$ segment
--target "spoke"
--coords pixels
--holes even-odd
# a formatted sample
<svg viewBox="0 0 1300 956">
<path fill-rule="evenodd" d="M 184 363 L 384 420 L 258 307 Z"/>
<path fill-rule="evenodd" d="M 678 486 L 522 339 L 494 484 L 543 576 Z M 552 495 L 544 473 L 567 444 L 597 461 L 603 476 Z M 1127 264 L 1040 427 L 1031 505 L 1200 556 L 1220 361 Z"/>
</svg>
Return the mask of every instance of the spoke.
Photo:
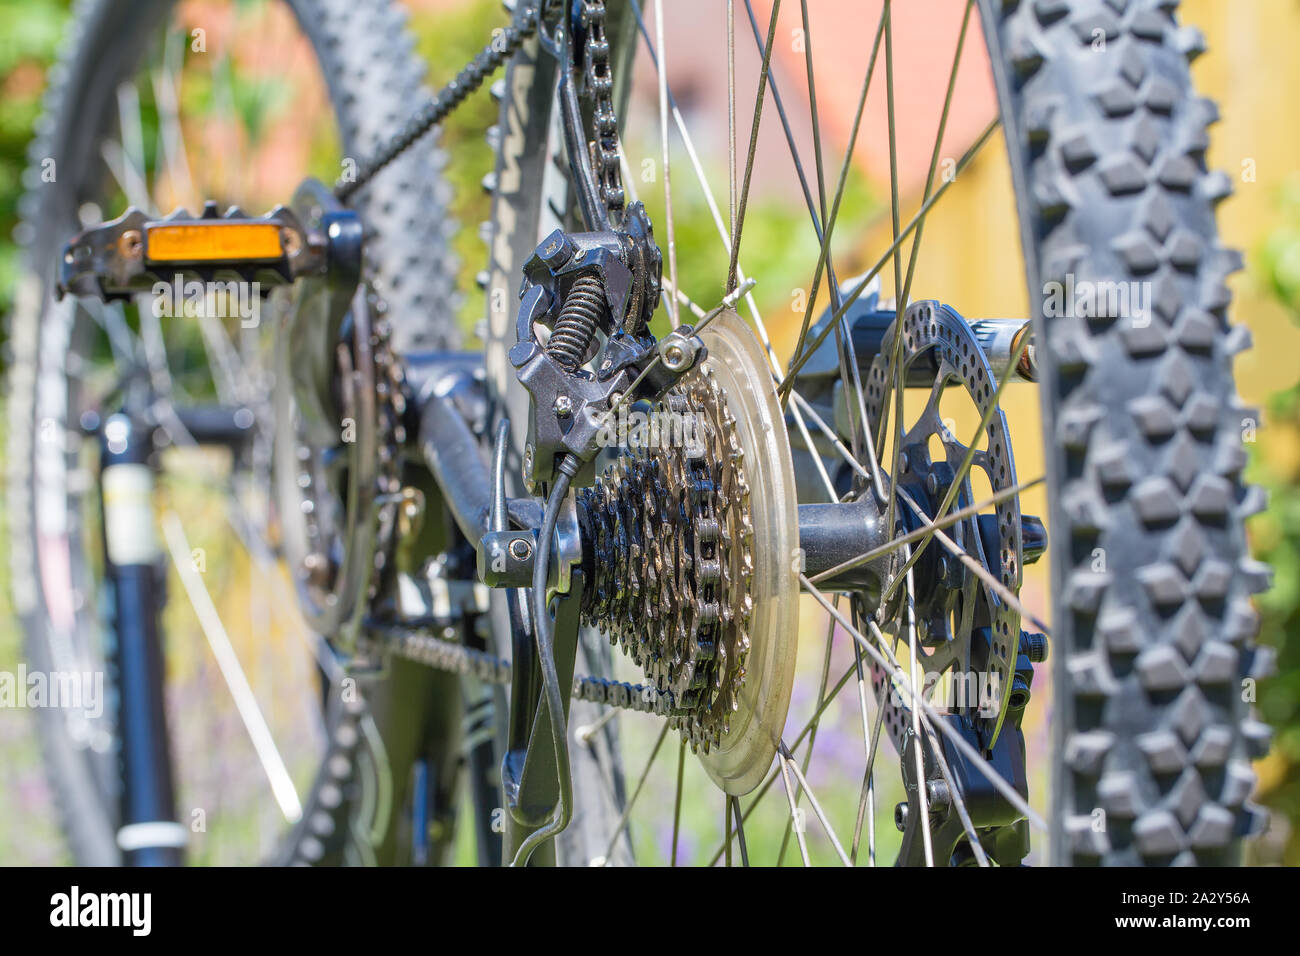
<svg viewBox="0 0 1300 956">
<path fill-rule="evenodd" d="M 206 354 L 214 371 L 213 382 L 221 402 L 228 405 L 244 404 L 250 397 L 240 383 L 251 384 L 251 377 L 245 373 L 242 359 L 221 322 L 213 316 L 207 314 L 205 307 L 200 306 L 199 326 Z"/>
<path fill-rule="evenodd" d="M 766 49 L 763 59 L 756 96 L 745 168 L 738 201 L 735 208 L 730 260 L 726 287 L 729 291 L 735 288 L 738 281 L 738 257 L 757 146 L 763 106 L 769 74 L 772 49 L 780 6 L 780 0 L 774 0 L 770 21 Z M 734 17 L 729 9 L 729 25 L 730 43 L 734 48 Z"/>
<path fill-rule="evenodd" d="M 601 866 L 607 866 L 619 838 L 628 824 L 633 807 L 642 790 L 652 768 L 655 759 L 667 735 L 669 728 L 669 723 L 665 721 L 659 735 L 631 796 L 626 802 L 618 823 L 610 837 L 604 855 L 601 859 Z"/>
<path fill-rule="evenodd" d="M 934 861 L 928 802 L 927 779 L 925 771 L 921 727 L 921 709 L 914 706 L 912 710 L 912 729 L 915 742 L 914 746 L 915 768 L 920 818 L 918 825 L 921 829 L 926 867 L 934 868 Z M 908 570 L 906 580 L 907 591 L 906 614 L 906 623 L 908 634 L 909 662 L 909 673 L 912 689 L 921 686 L 917 673 L 917 632 L 914 601 L 915 589 L 912 571 Z"/>
<path fill-rule="evenodd" d="M 117 97 L 124 173 L 130 180 L 137 196 L 142 197 L 147 204 L 139 207 L 146 212 L 152 211 L 153 205 L 149 198 L 147 163 L 145 157 L 144 140 L 139 98 L 139 92 L 133 83 L 122 83 L 117 90 Z"/>
<path fill-rule="evenodd" d="M 878 23 L 875 37 L 840 172 L 835 195 L 825 227 L 818 259 L 809 293 L 809 300 L 803 319 L 793 355 L 797 358 L 802 354 L 822 274 L 828 260 L 831 241 L 859 133 L 863 113 L 873 74 L 890 5 L 890 0 L 885 0 Z M 841 305 L 815 344 L 808 349 L 809 353 L 814 350 L 827 333 L 842 316 L 845 305 Z M 797 369 L 793 365 L 787 375 L 787 381 L 791 379 Z M 857 297 L 853 294 L 848 301 L 852 302 Z M 865 287 L 868 276 L 858 291 Z"/>
<path fill-rule="evenodd" d="M 671 171 L 668 118 L 666 49 L 663 22 L 663 7 L 666 0 L 657 0 L 655 6 L 656 40 L 660 55 L 657 71 L 658 81 L 659 116 L 661 136 L 665 206 L 665 223 L 667 240 L 669 279 L 672 289 L 677 290 L 677 274 L 676 251 L 671 184 Z M 672 328 L 677 328 L 681 322 L 674 298 L 669 297 L 667 310 Z"/>
<path fill-rule="evenodd" d="M 867 288 L 870 282 L 880 271 L 901 244 L 914 230 L 962 172 L 978 154 L 1000 124 L 1000 117 L 995 117 L 985 128 L 956 164 L 952 178 L 945 180 L 922 206 L 908 224 L 880 257 L 872 268 L 833 314 L 826 327 L 805 346 L 801 353 L 797 350 L 779 390 L 783 395 L 789 391 L 797 374 L 815 352 L 847 310 Z M 832 208 L 832 221 L 836 211 Z"/>
<path fill-rule="evenodd" d="M 244 197 L 246 193 L 245 172 L 246 168 L 244 144 L 240 132 L 243 128 L 237 109 L 233 83 L 234 65 L 229 52 L 223 54 L 217 65 L 217 71 L 220 75 L 220 84 L 213 98 L 220 104 L 222 113 L 229 124 L 229 129 L 234 132 L 228 137 L 234 141 L 234 164 L 235 174 L 233 196 Z M 232 19 L 231 28 L 237 36 L 238 8 L 232 8 L 231 15 Z M 226 187 L 231 187 L 228 173 L 224 178 Z"/>
<path fill-rule="evenodd" d="M 191 550 L 179 518 L 170 512 L 163 516 L 162 525 L 172 560 L 256 752 L 270 783 L 273 794 L 287 822 L 295 823 L 302 817 L 302 808 L 295 787 L 224 627 L 219 614 L 199 574 L 190 561 Z"/>
<path fill-rule="evenodd" d="M 805 739 L 810 734 L 813 723 L 838 696 L 855 672 L 855 668 L 851 665 L 838 680 L 836 684 L 826 697 L 821 707 L 803 728 L 791 746 L 791 750 L 797 750 Z M 776 780 L 777 772 L 772 769 L 762 785 L 755 791 L 754 796 L 741 816 L 741 820 L 748 819 Z M 708 866 L 714 866 L 722 856 L 725 849 L 720 845 L 710 859 Z"/>
<path fill-rule="evenodd" d="M 784 753 L 779 752 L 777 756 L 781 777 L 788 802 L 803 865 L 807 867 L 811 865 L 809 860 L 803 828 L 799 823 L 799 817 L 787 767 L 787 760 Z"/>
<path fill-rule="evenodd" d="M 900 223 L 896 139 L 895 96 L 893 68 L 892 16 L 886 13 L 885 34 L 888 145 L 891 183 L 891 224 L 895 250 L 892 257 L 895 301 L 895 334 L 885 382 L 891 382 L 895 401 L 895 437 L 890 466 L 885 528 L 893 530 L 896 507 L 896 487 L 902 450 L 904 370 L 901 363 L 903 337 L 900 333 L 902 318 L 906 305 L 898 247 Z M 876 436 L 876 447 L 883 450 L 885 429 L 889 416 L 889 403 L 885 401 Z M 926 836 L 928 852 L 928 820 L 927 816 Z M 927 860 L 932 864 L 927 851 Z"/>
<path fill-rule="evenodd" d="M 677 863 L 684 774 L 686 741 L 684 736 L 680 743 L 677 769 L 672 841 L 671 860 L 671 866 L 676 867 Z"/>
<path fill-rule="evenodd" d="M 818 110 L 816 106 L 815 81 L 811 63 L 811 34 L 806 0 L 801 0 L 810 100 L 810 111 L 812 115 L 818 184 L 819 204 L 814 201 L 774 72 L 770 77 L 771 90 L 795 169 L 820 247 L 825 240 L 822 224 L 826 217 L 826 202 Z M 842 318 L 836 328 L 837 352 L 843 385 L 847 388 L 852 387 L 859 411 L 859 420 L 865 422 L 866 412 L 860 374 L 846 320 Z M 841 300 L 838 281 L 828 247 L 826 268 L 833 310 L 839 307 Z M 760 56 L 765 55 L 766 50 L 750 0 L 745 0 L 750 25 Z M 874 482 L 883 498 L 883 483 L 873 454 L 871 461 Z M 854 455 L 858 457 L 858 430 L 855 426 L 851 433 Z M 773 362 L 777 376 L 782 373 L 773 355 Z M 811 307 L 804 311 L 811 315 Z M 838 497 L 832 492 L 832 499 Z"/>
<path fill-rule="evenodd" d="M 143 347 L 152 385 L 156 393 L 163 396 L 171 397 L 173 384 L 167 359 L 165 339 L 160 318 L 155 314 L 150 302 L 148 294 L 137 294 L 133 300 L 137 308 L 140 330 L 140 337 Z"/>
<path fill-rule="evenodd" d="M 688 308 L 697 319 L 702 319 L 706 317 L 706 311 L 680 289 L 674 279 L 670 277 L 661 277 L 661 283 L 664 291 L 678 303 Z M 638 193 L 635 184 L 635 178 L 625 155 L 620 146 L 620 165 L 626 189 L 633 202 L 639 201 Z M 674 310 L 670 318 L 679 325 L 680 315 Z"/>
<path fill-rule="evenodd" d="M 938 730 L 948 737 L 979 772 L 1033 825 L 1044 831 L 1048 829 L 1045 822 L 1001 775 L 989 767 L 979 751 L 965 740 L 922 695 L 917 692 L 902 670 L 892 663 L 865 638 L 859 629 L 841 615 L 828 598 L 809 581 L 805 575 L 799 574 L 800 579 L 808 593 L 833 615 L 853 638 L 880 667 L 899 681 L 898 688 L 905 693 L 912 706 L 921 708 L 930 727 Z M 885 639 L 875 622 L 868 619 L 867 624 L 876 639 L 883 644 Z"/>
<path fill-rule="evenodd" d="M 823 214 L 819 217 L 817 204 L 813 196 L 803 165 L 792 128 L 780 92 L 775 70 L 773 70 L 769 80 L 773 98 L 801 188 L 819 244 L 823 237 L 822 227 L 825 203 L 823 194 L 822 201 Z M 755 43 L 760 56 L 764 55 L 766 49 L 753 8 L 751 0 L 745 0 L 747 13 Z M 830 274 L 832 278 L 831 290 L 833 294 L 837 291 L 834 279 L 834 273 L 832 268 Z"/>
<path fill-rule="evenodd" d="M 276 571 L 275 558 L 268 544 L 255 533 L 243 507 L 232 495 L 227 502 L 225 517 L 246 551 L 262 569 L 265 576 L 273 581 L 277 595 L 277 607 L 290 609 L 288 623 L 294 625 L 291 629 L 302 640 L 331 685 L 336 684 L 345 676 L 344 669 L 323 639 L 316 635 L 314 641 L 306 638 L 307 629 L 300 614 L 296 612 L 298 607 L 297 598 L 286 585 L 284 580 Z"/>
<path fill-rule="evenodd" d="M 790 394 L 795 400 L 795 410 L 796 416 L 802 409 L 802 413 L 807 415 L 830 442 L 836 451 L 863 477 L 870 480 L 872 475 L 864 469 L 850 450 L 844 446 L 837 434 L 802 396 L 792 390 Z"/>
<path fill-rule="evenodd" d="M 810 100 L 810 107 L 813 123 L 819 203 L 814 200 L 780 92 L 775 72 L 769 78 L 773 98 L 800 185 L 820 247 L 824 240 L 822 225 L 826 216 L 826 200 L 820 141 L 820 127 L 815 95 L 815 83 L 811 65 L 811 34 L 806 0 L 801 0 Z M 837 348 L 842 380 L 846 388 L 853 387 L 862 422 L 866 419 L 865 405 L 860 376 L 846 320 L 842 318 L 836 330 Z M 832 307 L 837 308 L 841 301 L 837 275 L 828 249 L 826 267 Z M 744 0 L 752 32 L 760 56 L 765 55 L 766 49 L 751 2 Z M 878 463 L 872 460 L 875 481 L 883 488 Z M 855 426 L 852 431 L 853 452 L 857 455 L 858 430 Z M 780 376 L 780 365 L 774 360 L 776 375 Z"/>
<path fill-rule="evenodd" d="M 732 818 L 733 806 L 728 795 L 724 794 L 724 814 L 725 850 L 725 859 L 724 866 L 730 868 L 732 865 L 732 837 L 733 833 Z"/>
<path fill-rule="evenodd" d="M 927 720 L 927 731 L 936 763 L 949 788 L 950 793 L 954 801 L 954 807 L 972 846 L 972 851 L 981 866 L 989 866 L 988 859 L 971 820 L 965 801 L 960 795 L 956 787 L 955 781 L 943 751 L 936 740 Z M 898 667 L 899 663 L 886 644 L 882 644 L 881 649 L 889 658 L 894 667 Z"/>
<path fill-rule="evenodd" d="M 852 865 L 814 793 L 782 740 L 778 747 L 778 751 L 785 764 L 794 775 L 802 789 L 806 793 L 813 810 L 841 861 L 844 866 Z"/>
<path fill-rule="evenodd" d="M 134 367 L 143 348 L 125 320 L 121 302 L 107 304 L 97 299 L 79 297 L 74 301 L 69 301 L 67 308 L 83 307 L 105 333 L 114 354 L 115 363 Z"/>
<path fill-rule="evenodd" d="M 827 471 L 822 457 L 817 451 L 802 414 L 795 408 L 794 421 L 809 451 L 814 466 L 826 489 L 829 501 L 835 502 L 839 500 L 839 495 Z"/>
<path fill-rule="evenodd" d="M 888 682 L 882 682 L 880 693 L 876 697 L 876 715 L 874 726 L 868 731 L 867 693 L 865 673 L 862 662 L 862 650 L 855 641 L 854 646 L 856 672 L 863 725 L 864 743 L 867 747 L 867 760 L 864 772 L 851 855 L 855 864 L 864 817 L 868 828 L 868 854 L 870 866 L 876 866 L 874 767 L 874 762 L 883 723 L 885 701 L 888 690 Z M 858 617 L 854 609 L 854 621 Z"/>
<path fill-rule="evenodd" d="M 620 713 L 619 708 L 609 707 L 597 719 L 588 724 L 575 728 L 574 733 L 575 740 L 590 747 L 594 737 Z"/>
<path fill-rule="evenodd" d="M 726 18 L 727 24 L 727 69 L 728 91 L 728 145 L 729 159 L 728 168 L 729 190 L 729 235 L 736 236 L 737 186 L 737 145 L 736 112 L 735 55 L 734 0 L 727 0 Z"/>
<path fill-rule="evenodd" d="M 153 211 L 147 190 L 129 170 L 130 164 L 125 151 L 120 144 L 109 140 L 101 142 L 100 150 L 101 156 L 114 179 L 125 194 L 128 204 L 149 213 Z"/>
<path fill-rule="evenodd" d="M 818 715 L 813 724 L 810 732 L 808 746 L 804 751 L 803 762 L 803 773 L 807 773 L 815 746 L 816 736 L 820 723 L 820 714 L 828 685 L 835 624 L 834 620 L 828 618 L 828 623 L 821 679 L 819 688 L 817 709 Z M 792 820 L 786 826 L 779 852 L 777 866 L 782 866 L 790 835 Z M 796 805 L 802 791 L 796 790 Z"/>
<path fill-rule="evenodd" d="M 923 195 L 923 200 L 930 196 L 937 170 L 954 92 L 965 39 L 973 8 L 973 0 L 967 1 L 951 66 L 943 105 L 927 174 Z M 908 302 L 924 226 L 923 220 L 918 226 L 911 245 L 907 270 L 898 304 L 900 317 Z"/>
<path fill-rule="evenodd" d="M 184 133 L 179 110 L 179 71 L 178 60 L 183 59 L 185 44 L 185 34 L 175 31 L 164 44 L 163 66 L 153 73 L 153 86 L 158 107 L 161 131 L 160 142 L 164 149 L 167 169 L 172 179 L 172 187 L 181 205 L 188 207 L 197 197 L 190 167 Z"/>
<path fill-rule="evenodd" d="M 682 141 L 693 171 L 725 249 L 730 257 L 732 249 L 731 231 L 724 221 L 685 122 L 672 94 L 671 88 L 667 88 L 667 98 L 674 122 Z M 639 0 L 628 0 L 638 22 L 638 28 L 652 63 L 658 70 L 658 61 L 656 49 L 651 39 L 640 8 Z M 755 318 L 760 338 L 770 353 L 771 347 L 752 295 L 745 293 L 744 300 Z M 737 278 L 742 289 L 745 283 L 745 274 L 737 262 Z"/>
<path fill-rule="evenodd" d="M 739 798 L 731 794 L 729 798 L 730 814 L 736 818 L 736 834 L 741 855 L 742 867 L 750 867 L 746 840 L 743 828 L 743 823 L 740 812 Z"/>
<path fill-rule="evenodd" d="M 951 68 L 923 194 L 923 201 L 929 198 L 932 190 L 952 101 L 964 42 L 973 4 L 967 1 Z M 902 316 L 907 306 L 924 226 L 924 219 L 917 226 L 910 250 L 906 279 L 901 281 L 899 271 L 900 261 L 896 253 L 894 257 L 895 268 L 896 328 L 901 327 Z M 890 377 L 897 377 L 896 399 L 898 404 L 896 415 L 897 428 L 901 429 L 902 409 L 902 372 L 900 366 L 902 335 L 896 335 L 889 368 Z M 893 98 L 891 81 L 890 91 L 891 170 L 893 161 Z M 877 446 L 883 446 L 886 415 L 882 415 L 877 440 Z M 892 49 L 887 39 L 887 62 L 892 64 Z M 895 191 L 894 227 L 897 233 L 897 196 Z M 892 66 L 889 76 L 892 82 Z M 890 517 L 893 512 L 891 500 Z"/>
</svg>

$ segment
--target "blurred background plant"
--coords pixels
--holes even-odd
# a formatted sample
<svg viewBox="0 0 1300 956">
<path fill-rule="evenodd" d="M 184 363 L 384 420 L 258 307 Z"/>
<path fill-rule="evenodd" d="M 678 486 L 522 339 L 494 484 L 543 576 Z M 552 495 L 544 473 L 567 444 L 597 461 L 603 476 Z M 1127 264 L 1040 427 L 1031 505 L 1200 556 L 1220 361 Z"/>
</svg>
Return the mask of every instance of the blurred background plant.
<svg viewBox="0 0 1300 956">
<path fill-rule="evenodd" d="M 1273 567 L 1273 587 L 1258 599 L 1263 621 L 1261 639 L 1278 650 L 1278 676 L 1259 687 L 1259 707 L 1262 717 L 1277 730 L 1273 752 L 1260 763 L 1260 797 L 1276 811 L 1275 820 L 1287 828 L 1271 835 L 1288 865 L 1300 862 L 1300 721 L 1300 381 L 1270 396 L 1265 407 L 1266 436 L 1260 441 L 1253 458 L 1253 477 L 1269 491 L 1269 507 L 1250 524 L 1255 555 Z M 1293 173 L 1278 190 L 1278 223 L 1266 234 L 1256 253 L 1258 273 L 1271 294 L 1286 307 L 1292 321 L 1300 324 L 1300 173 Z"/>
</svg>

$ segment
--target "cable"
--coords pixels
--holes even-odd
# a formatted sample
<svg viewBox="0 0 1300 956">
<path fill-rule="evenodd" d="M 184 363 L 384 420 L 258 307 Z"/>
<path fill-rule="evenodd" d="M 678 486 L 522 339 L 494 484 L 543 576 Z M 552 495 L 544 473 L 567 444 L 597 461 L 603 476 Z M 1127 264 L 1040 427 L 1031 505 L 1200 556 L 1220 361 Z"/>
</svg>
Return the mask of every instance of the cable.
<svg viewBox="0 0 1300 956">
<path fill-rule="evenodd" d="M 532 595 L 535 636 L 543 679 L 543 691 L 549 715 L 556 759 L 559 794 L 553 817 L 546 825 L 529 835 L 521 844 L 511 865 L 518 866 L 526 864 L 533 851 L 547 840 L 557 836 L 568 824 L 571 812 L 572 785 L 567 738 L 567 724 L 554 653 L 554 621 L 548 608 L 547 593 L 551 547 L 561 508 L 568 492 L 573 477 L 582 463 L 571 455 L 566 455 L 559 461 L 557 478 L 548 498 L 543 518 L 534 568 Z"/>
</svg>

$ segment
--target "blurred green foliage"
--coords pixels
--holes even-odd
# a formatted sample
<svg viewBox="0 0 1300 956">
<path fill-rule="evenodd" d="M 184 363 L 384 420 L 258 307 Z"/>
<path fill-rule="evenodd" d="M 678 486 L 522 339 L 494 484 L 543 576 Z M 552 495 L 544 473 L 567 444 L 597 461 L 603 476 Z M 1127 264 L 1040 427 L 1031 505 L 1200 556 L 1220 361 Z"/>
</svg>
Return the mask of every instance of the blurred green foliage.
<svg viewBox="0 0 1300 956">
<path fill-rule="evenodd" d="M 1252 521 L 1251 530 L 1256 557 L 1273 567 L 1273 587 L 1259 597 L 1262 641 L 1277 649 L 1278 675 L 1260 685 L 1258 703 L 1261 716 L 1276 730 L 1275 748 L 1269 760 L 1276 763 L 1262 777 L 1262 799 L 1293 825 L 1284 849 L 1286 863 L 1300 866 L 1300 829 L 1293 823 L 1300 819 L 1300 378 L 1295 385 L 1273 396 L 1266 410 L 1270 448 L 1289 449 L 1290 454 L 1261 455 L 1257 445 L 1252 475 L 1269 490 L 1269 508 Z M 1279 197 L 1280 224 L 1266 237 L 1259 251 L 1259 272 L 1273 294 L 1287 307 L 1293 320 L 1300 323 L 1300 174 L 1292 174 Z"/>
<path fill-rule="evenodd" d="M 0 112 L 0 314 L 7 314 L 12 302 L 12 291 L 17 271 L 18 247 L 14 239 L 27 145 L 40 110 L 46 67 L 54 59 L 68 15 L 69 0 L 0 0 L 0 100 L 5 106 Z"/>
</svg>

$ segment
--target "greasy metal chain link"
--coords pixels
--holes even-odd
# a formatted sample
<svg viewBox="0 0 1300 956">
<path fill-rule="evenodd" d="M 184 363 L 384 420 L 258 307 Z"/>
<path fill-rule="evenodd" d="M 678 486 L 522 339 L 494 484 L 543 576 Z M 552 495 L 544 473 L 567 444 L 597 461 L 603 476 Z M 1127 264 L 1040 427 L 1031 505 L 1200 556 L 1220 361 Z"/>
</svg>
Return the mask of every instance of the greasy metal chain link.
<svg viewBox="0 0 1300 956">
<path fill-rule="evenodd" d="M 394 628 L 384 630 L 374 635 L 383 638 L 388 649 L 402 657 L 411 661 L 463 676 L 472 676 L 486 683 L 502 685 L 509 684 L 511 677 L 511 663 L 506 659 L 457 643 L 439 638 L 426 631 L 408 631 Z M 669 716 L 672 710 L 672 695 L 660 693 L 652 686 L 603 679 L 594 677 L 580 676 L 574 678 L 573 698 L 619 709 Z"/>
<path fill-rule="evenodd" d="M 337 198 L 344 202 L 414 143 L 442 121 L 520 48 L 538 30 L 539 10 L 537 2 L 527 2 L 520 6 L 511 23 L 492 39 L 486 47 L 402 127 L 376 154 L 361 165 L 354 178 L 342 178 L 336 183 L 334 191 Z"/>
<path fill-rule="evenodd" d="M 618 120 L 613 101 L 613 76 L 610 60 L 610 45 L 605 32 L 605 0 L 583 0 L 581 19 L 586 32 L 584 48 L 584 85 L 593 102 L 593 120 L 592 161 L 601 196 L 614 224 L 620 224 L 625 203 L 625 194 L 621 179 L 621 171 Z"/>
</svg>

